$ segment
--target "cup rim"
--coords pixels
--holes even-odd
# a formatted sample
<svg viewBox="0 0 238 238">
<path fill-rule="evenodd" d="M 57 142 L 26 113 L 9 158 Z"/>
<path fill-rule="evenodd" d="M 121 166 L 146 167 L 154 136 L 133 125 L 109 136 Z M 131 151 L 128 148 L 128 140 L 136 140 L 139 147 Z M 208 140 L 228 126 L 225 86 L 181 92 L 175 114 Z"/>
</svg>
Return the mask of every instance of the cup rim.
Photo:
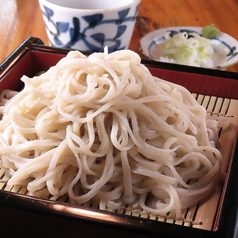
<svg viewBox="0 0 238 238">
<path fill-rule="evenodd" d="M 51 7 L 57 8 L 62 10 L 73 11 L 78 11 L 86 13 L 90 13 L 105 12 L 114 10 L 118 10 L 129 7 L 129 6 L 133 5 L 137 5 L 142 1 L 140 0 L 131 0 L 133 1 L 129 3 L 118 7 L 107 8 L 97 9 L 82 9 L 66 7 L 62 6 L 52 3 L 47 0 L 38 0 L 40 4 Z"/>
</svg>

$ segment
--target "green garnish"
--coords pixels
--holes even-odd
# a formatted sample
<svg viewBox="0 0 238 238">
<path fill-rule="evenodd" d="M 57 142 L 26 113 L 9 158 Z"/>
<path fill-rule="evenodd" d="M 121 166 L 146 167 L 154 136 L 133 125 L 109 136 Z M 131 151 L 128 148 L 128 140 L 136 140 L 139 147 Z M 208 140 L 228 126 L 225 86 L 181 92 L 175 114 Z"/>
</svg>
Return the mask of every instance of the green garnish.
<svg viewBox="0 0 238 238">
<path fill-rule="evenodd" d="M 214 52 L 210 40 L 206 38 L 199 35 L 198 33 L 194 32 L 189 33 L 185 32 L 182 32 L 172 35 L 171 36 L 169 31 L 165 36 L 166 41 L 158 45 L 159 50 L 160 54 L 160 60 L 162 61 L 175 63 L 193 66 L 206 67 L 208 68 L 213 67 L 214 64 L 211 56 Z"/>
<path fill-rule="evenodd" d="M 203 36 L 207 38 L 211 38 L 211 39 L 216 37 L 218 35 L 220 31 L 214 24 L 210 24 L 212 25 L 208 25 L 202 28 L 201 32 Z"/>
</svg>

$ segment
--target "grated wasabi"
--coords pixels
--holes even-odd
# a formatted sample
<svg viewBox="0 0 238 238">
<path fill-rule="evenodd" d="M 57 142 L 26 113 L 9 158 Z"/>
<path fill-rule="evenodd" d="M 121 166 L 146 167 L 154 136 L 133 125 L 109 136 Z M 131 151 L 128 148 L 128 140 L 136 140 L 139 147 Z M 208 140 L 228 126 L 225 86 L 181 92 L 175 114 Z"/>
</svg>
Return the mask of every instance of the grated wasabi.
<svg viewBox="0 0 238 238">
<path fill-rule="evenodd" d="M 213 24 L 209 25 L 208 25 L 202 28 L 201 32 L 204 37 L 213 39 L 213 38 L 217 37 L 218 33 L 219 35 L 220 30 Z"/>
</svg>

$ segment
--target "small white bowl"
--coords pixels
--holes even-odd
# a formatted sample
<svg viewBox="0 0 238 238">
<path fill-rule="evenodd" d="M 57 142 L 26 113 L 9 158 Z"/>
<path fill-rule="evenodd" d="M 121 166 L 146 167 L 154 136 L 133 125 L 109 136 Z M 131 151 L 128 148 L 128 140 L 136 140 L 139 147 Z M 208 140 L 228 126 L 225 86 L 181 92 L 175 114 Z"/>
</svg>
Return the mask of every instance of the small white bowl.
<svg viewBox="0 0 238 238">
<path fill-rule="evenodd" d="M 127 49 L 129 45 L 136 20 L 136 17 L 141 0 L 122 0 L 118 1 L 106 0 L 38 0 L 42 11 L 43 20 L 44 20 L 49 42 L 51 46 L 56 47 L 72 49 L 76 49 L 83 52 L 103 52 L 105 47 L 108 46 L 108 52 L 110 53 L 117 50 Z"/>
<path fill-rule="evenodd" d="M 213 39 L 209 39 L 214 50 L 214 54 L 211 57 L 214 63 L 214 69 L 224 69 L 238 62 L 238 41 L 226 33 L 220 32 L 217 37 Z M 161 55 L 158 49 L 158 45 L 166 41 L 164 35 L 169 31 L 177 32 L 178 33 L 186 31 L 187 33 L 195 32 L 201 35 L 202 27 L 191 27 L 184 26 L 180 27 L 176 27 L 162 28 L 151 32 L 141 38 L 140 43 L 140 49 L 143 54 L 147 57 L 155 61 L 161 61 L 160 59 Z"/>
</svg>

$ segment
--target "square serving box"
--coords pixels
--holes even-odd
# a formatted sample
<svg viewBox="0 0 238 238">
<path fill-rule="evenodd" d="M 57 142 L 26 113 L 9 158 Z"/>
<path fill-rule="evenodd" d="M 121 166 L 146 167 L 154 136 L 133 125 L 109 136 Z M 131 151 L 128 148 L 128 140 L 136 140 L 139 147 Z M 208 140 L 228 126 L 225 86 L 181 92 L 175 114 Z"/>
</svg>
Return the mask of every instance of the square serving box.
<svg viewBox="0 0 238 238">
<path fill-rule="evenodd" d="M 4 172 L 0 170 L 0 234 L 4 237 L 109 237 L 131 237 L 148 238 L 152 237 L 171 238 L 233 238 L 237 237 L 238 211 L 238 146 L 237 142 L 238 120 L 238 74 L 233 72 L 213 70 L 170 64 L 147 61 L 141 60 L 148 67 L 153 75 L 186 87 L 203 106 L 207 108 L 208 113 L 229 117 L 230 125 L 228 129 L 221 130 L 219 139 L 221 151 L 225 161 L 222 168 L 224 175 L 224 180 L 211 197 L 193 207 L 189 208 L 184 215 L 184 219 L 176 219 L 170 216 L 163 217 L 146 214 L 140 211 L 123 208 L 114 212 L 102 211 L 96 208 L 88 206 L 78 206 L 70 204 L 62 200 L 58 201 L 52 201 L 47 198 L 30 197 L 24 188 L 14 187 L 9 187 L 6 182 L 7 178 Z M 23 75 L 31 76 L 54 65 L 68 53 L 68 49 L 61 49 L 45 46 L 39 38 L 28 37 L 0 66 L 0 91 L 5 89 L 20 90 L 23 85 L 20 79 Z"/>
</svg>

